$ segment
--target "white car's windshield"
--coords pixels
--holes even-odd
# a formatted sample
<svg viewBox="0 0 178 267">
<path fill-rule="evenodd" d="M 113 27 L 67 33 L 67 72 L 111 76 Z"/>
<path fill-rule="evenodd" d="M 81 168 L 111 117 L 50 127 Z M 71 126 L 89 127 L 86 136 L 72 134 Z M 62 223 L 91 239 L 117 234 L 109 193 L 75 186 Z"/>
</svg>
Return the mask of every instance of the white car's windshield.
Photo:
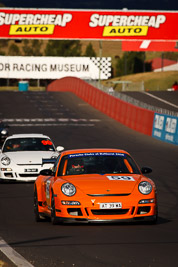
<svg viewBox="0 0 178 267">
<path fill-rule="evenodd" d="M 5 142 L 2 153 L 3 152 L 9 152 L 26 151 L 55 151 L 55 149 L 52 142 L 47 138 L 39 138 L 33 137 L 35 138 L 29 137 L 31 138 L 15 138 L 9 139 Z"/>
</svg>

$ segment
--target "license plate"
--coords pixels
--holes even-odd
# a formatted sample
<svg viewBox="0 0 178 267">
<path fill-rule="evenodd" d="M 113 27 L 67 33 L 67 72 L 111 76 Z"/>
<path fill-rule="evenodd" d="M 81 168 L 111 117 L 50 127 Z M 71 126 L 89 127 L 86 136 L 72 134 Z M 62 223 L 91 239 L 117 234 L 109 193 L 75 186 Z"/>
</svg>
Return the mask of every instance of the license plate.
<svg viewBox="0 0 178 267">
<path fill-rule="evenodd" d="M 100 209 L 121 209 L 122 207 L 122 203 L 120 202 L 116 202 L 114 203 L 100 203 Z"/>
<path fill-rule="evenodd" d="M 36 169 L 30 168 L 32 169 L 29 168 L 24 170 L 26 172 L 38 172 L 38 169 Z"/>
</svg>

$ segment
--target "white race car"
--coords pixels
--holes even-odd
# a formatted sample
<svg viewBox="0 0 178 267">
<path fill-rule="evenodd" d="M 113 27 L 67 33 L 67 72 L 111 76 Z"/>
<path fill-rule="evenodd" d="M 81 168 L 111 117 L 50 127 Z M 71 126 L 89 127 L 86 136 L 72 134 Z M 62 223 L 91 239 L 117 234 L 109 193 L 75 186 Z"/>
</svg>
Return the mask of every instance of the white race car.
<svg viewBox="0 0 178 267">
<path fill-rule="evenodd" d="M 59 145 L 56 149 L 53 143 L 49 137 L 45 135 L 41 134 L 15 134 L 8 137 L 5 141 L 0 152 L 0 181 L 4 180 L 19 181 L 35 181 L 38 175 L 42 169 L 51 168 L 54 164 L 45 164 L 45 168 L 42 164 L 42 159 L 47 158 L 53 158 L 57 158 L 60 152 L 65 148 Z"/>
</svg>

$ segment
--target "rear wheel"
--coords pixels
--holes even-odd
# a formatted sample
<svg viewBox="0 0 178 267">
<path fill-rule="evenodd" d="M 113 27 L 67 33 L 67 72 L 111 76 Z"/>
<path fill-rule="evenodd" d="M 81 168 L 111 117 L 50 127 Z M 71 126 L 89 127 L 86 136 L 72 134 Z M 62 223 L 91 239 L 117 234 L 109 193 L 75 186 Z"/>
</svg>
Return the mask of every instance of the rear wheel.
<svg viewBox="0 0 178 267">
<path fill-rule="evenodd" d="M 44 217 L 40 215 L 38 208 L 38 200 L 37 191 L 35 188 L 34 195 L 34 207 L 35 221 L 38 222 L 43 221 L 45 218 Z"/>
<path fill-rule="evenodd" d="M 52 192 L 51 206 L 51 221 L 53 225 L 54 225 L 58 224 L 58 217 L 57 219 L 56 215 L 55 202 L 54 195 Z"/>
</svg>

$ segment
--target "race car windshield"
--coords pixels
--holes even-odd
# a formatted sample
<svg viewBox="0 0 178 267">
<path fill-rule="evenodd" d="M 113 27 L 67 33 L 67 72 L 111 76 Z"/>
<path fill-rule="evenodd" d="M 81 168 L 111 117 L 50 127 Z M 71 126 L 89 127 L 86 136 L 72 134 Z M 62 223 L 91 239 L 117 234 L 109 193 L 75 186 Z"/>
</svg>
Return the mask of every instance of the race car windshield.
<svg viewBox="0 0 178 267">
<path fill-rule="evenodd" d="M 120 153 L 89 153 L 93 155 L 88 155 L 87 153 L 80 156 L 78 156 L 82 154 L 68 155 L 67 159 L 65 156 L 61 162 L 67 161 L 67 166 L 66 164 L 62 164 L 64 169 L 64 166 L 66 166 L 66 171 L 62 171 L 63 175 L 69 175 L 90 174 L 122 174 L 120 173 L 127 174 L 140 174 L 140 171 L 134 161 L 129 155 Z M 59 169 L 59 176 L 60 174 L 60 167 Z"/>
<path fill-rule="evenodd" d="M 17 138 L 9 139 L 5 142 L 2 153 L 3 152 L 7 152 L 32 151 L 55 151 L 52 141 L 46 138 L 37 138 L 33 137 L 35 138 Z"/>
</svg>

